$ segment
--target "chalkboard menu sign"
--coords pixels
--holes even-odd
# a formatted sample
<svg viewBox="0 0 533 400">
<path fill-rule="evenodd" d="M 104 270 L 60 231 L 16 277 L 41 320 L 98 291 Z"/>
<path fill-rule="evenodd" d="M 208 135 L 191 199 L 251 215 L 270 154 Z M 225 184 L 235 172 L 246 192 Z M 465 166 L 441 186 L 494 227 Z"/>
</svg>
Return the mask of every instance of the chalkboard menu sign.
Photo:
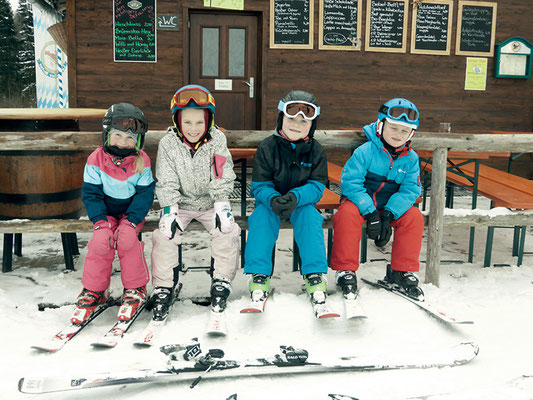
<svg viewBox="0 0 533 400">
<path fill-rule="evenodd" d="M 114 19 L 113 28 L 114 50 L 114 62 L 157 62 L 156 43 L 156 0 L 114 0 Z"/>
<path fill-rule="evenodd" d="M 320 0 L 319 19 L 319 49 L 328 50 L 361 50 L 361 41 L 360 36 L 362 0 Z"/>
<path fill-rule="evenodd" d="M 413 6 L 413 18 L 411 38 L 411 53 L 420 54 L 450 55 L 451 32 L 453 9 L 453 0 L 425 0 L 421 4 Z"/>
<path fill-rule="evenodd" d="M 270 0 L 270 48 L 288 48 L 313 49 L 313 17 L 314 13 L 313 0 Z"/>
<path fill-rule="evenodd" d="M 478 55 L 493 56 L 495 39 L 497 3 L 493 2 L 465 1 L 459 1 L 456 46 L 456 55 Z"/>
<path fill-rule="evenodd" d="M 367 0 L 366 38 L 365 39 L 366 51 L 396 52 L 406 52 L 407 19 L 408 13 L 408 0 Z"/>
</svg>

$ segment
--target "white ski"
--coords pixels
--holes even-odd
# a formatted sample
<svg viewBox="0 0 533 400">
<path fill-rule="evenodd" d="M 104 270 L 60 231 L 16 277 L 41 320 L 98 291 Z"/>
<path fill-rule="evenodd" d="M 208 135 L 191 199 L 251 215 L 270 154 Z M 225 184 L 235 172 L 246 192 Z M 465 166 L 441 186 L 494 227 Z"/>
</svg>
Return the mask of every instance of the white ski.
<svg viewBox="0 0 533 400">
<path fill-rule="evenodd" d="M 227 331 L 226 312 L 224 311 L 220 312 L 216 312 L 211 310 L 209 315 L 209 319 L 207 327 L 206 333 L 211 336 L 223 336 L 227 335 Z"/>
<path fill-rule="evenodd" d="M 168 318 L 168 313 L 167 317 L 162 320 L 156 320 L 152 319 L 143 331 L 139 337 L 134 343 L 135 346 L 142 347 L 149 347 L 153 345 L 159 335 L 160 332 L 163 328 Z M 177 300 L 182 287 L 182 283 L 179 283 L 175 289 L 174 289 L 172 302 L 169 311 L 169 313 L 174 304 Z M 149 300 L 150 303 L 153 300 Z"/>
<path fill-rule="evenodd" d="M 274 292 L 275 288 L 272 288 L 264 300 L 251 300 L 248 306 L 242 309 L 241 309 L 240 313 L 263 313 L 265 308 L 266 303 L 269 298 Z"/>
<path fill-rule="evenodd" d="M 343 298 L 346 319 L 363 319 L 368 318 L 358 298 L 359 290 L 354 294 L 354 293 L 347 294 L 342 296 Z"/>
<path fill-rule="evenodd" d="M 418 300 L 411 297 L 405 294 L 399 290 L 383 281 L 380 280 L 376 281 L 372 281 L 362 278 L 362 281 L 370 285 L 378 288 L 382 288 L 394 294 L 407 300 L 416 305 L 438 319 L 444 322 L 456 324 L 473 324 L 473 321 L 469 320 L 465 320 L 457 319 L 451 316 L 434 306 L 429 303 L 424 299 Z"/>
<path fill-rule="evenodd" d="M 328 305 L 324 302 L 325 303 L 316 303 L 314 304 L 312 303 L 315 315 L 315 317 L 319 319 L 328 318 L 332 318 L 341 317 L 339 316 L 341 315 L 336 312 Z"/>
<path fill-rule="evenodd" d="M 116 304 L 116 300 L 110 297 L 105 303 L 98 305 L 91 315 L 81 324 L 75 324 L 71 323 L 61 330 L 53 337 L 44 344 L 30 346 L 33 348 L 41 351 L 50 352 L 54 352 L 58 351 L 99 315 L 112 305 Z"/>
<path fill-rule="evenodd" d="M 91 344 L 93 347 L 106 348 L 114 348 L 118 343 L 124 336 L 127 331 L 131 326 L 144 309 L 145 309 L 147 302 L 145 301 L 138 307 L 134 315 L 127 321 L 117 321 L 110 330 L 106 332 L 106 334 Z"/>
<path fill-rule="evenodd" d="M 474 359 L 480 350 L 475 343 L 467 342 L 454 347 L 426 353 L 386 353 L 377 355 L 329 357 L 314 357 L 305 350 L 293 348 L 289 346 L 280 346 L 281 353 L 270 357 L 247 360 L 225 360 L 223 350 L 211 349 L 204 357 L 198 351 L 198 356 L 188 361 L 169 361 L 167 368 L 160 370 L 140 369 L 140 370 L 71 376 L 66 375 L 26 377 L 20 379 L 18 383 L 19 391 L 23 393 L 43 393 L 146 382 L 183 382 L 190 386 L 196 385 L 201 379 L 232 378 L 258 376 L 269 376 L 312 373 L 327 373 L 347 371 L 370 371 L 400 369 L 417 369 L 452 367 L 463 365 Z"/>
<path fill-rule="evenodd" d="M 141 334 L 138 340 L 134 342 L 134 345 L 140 347 L 149 347 L 153 345 L 156 339 L 163 327 L 166 323 L 166 319 L 161 321 L 151 320 L 147 326 Z"/>
</svg>

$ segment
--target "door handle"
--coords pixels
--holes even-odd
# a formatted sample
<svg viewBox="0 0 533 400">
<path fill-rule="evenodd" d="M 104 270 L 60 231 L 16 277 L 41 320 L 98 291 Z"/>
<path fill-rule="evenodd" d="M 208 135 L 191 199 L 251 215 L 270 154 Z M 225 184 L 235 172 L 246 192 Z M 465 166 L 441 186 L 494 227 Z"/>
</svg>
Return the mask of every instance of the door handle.
<svg viewBox="0 0 533 400">
<path fill-rule="evenodd" d="M 254 98 L 254 78 L 252 77 L 251 76 L 249 82 L 247 81 L 242 81 L 242 83 L 247 84 L 245 85 L 249 86 L 249 98 Z"/>
</svg>

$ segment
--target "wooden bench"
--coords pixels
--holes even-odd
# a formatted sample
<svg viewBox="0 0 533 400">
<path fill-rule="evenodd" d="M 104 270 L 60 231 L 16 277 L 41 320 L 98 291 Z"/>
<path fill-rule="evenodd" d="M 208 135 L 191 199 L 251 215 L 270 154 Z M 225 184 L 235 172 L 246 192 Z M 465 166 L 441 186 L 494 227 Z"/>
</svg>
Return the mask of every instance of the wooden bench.
<svg viewBox="0 0 533 400">
<path fill-rule="evenodd" d="M 4 233 L 4 242 L 2 266 L 2 272 L 9 272 L 12 268 L 11 264 L 13 244 L 13 234 L 32 233 L 52 233 L 56 232 L 64 235 L 68 233 L 92 232 L 93 228 L 93 223 L 87 219 L 57 219 L 23 220 L 10 220 L 0 221 L 0 233 Z M 320 201 L 316 204 L 316 208 L 320 210 L 329 210 L 336 209 L 340 202 L 340 196 L 328 189 L 326 189 Z M 73 248 L 72 243 L 67 245 L 63 243 L 65 263 L 67 269 L 73 269 L 73 255 L 80 254 L 72 250 Z M 147 218 L 144 226 L 141 232 L 151 232 L 158 227 L 158 218 Z M 235 216 L 236 221 L 244 232 L 248 229 L 248 217 L 245 215 L 241 216 Z M 188 226 L 187 230 L 193 231 L 204 230 L 204 226 L 195 220 Z M 332 228 L 331 219 L 326 216 L 323 227 L 329 230 Z M 291 223 L 287 221 L 281 224 L 281 229 L 292 229 Z"/>
<path fill-rule="evenodd" d="M 477 181 L 475 175 L 475 165 L 466 163 L 466 160 L 453 160 L 448 162 L 448 170 L 445 177 L 448 181 L 473 191 L 475 196 L 478 193 L 491 200 L 491 207 L 505 207 L 510 209 L 533 210 L 533 182 L 529 180 L 483 165 L 479 165 Z M 513 242 L 513 255 L 518 257 L 517 265 L 521 265 L 523 260 L 526 226 L 514 226 L 515 232 Z M 488 226 L 485 254 L 484 267 L 490 266 L 494 231 L 495 226 Z M 430 163 L 422 163 L 422 169 L 430 173 L 433 169 Z M 471 256 L 472 248 L 469 248 L 469 260 L 471 263 Z M 471 235 L 471 247 L 472 245 L 473 235 Z"/>
<path fill-rule="evenodd" d="M 513 162 L 524 155 L 528 154 L 530 153 L 510 153 L 508 157 L 508 165 L 507 172 L 511 173 L 512 166 Z M 492 131 L 491 134 L 495 134 L 499 135 L 500 134 L 527 135 L 533 135 L 533 132 L 528 132 L 506 131 Z M 530 163 L 533 161 L 526 161 Z"/>
</svg>

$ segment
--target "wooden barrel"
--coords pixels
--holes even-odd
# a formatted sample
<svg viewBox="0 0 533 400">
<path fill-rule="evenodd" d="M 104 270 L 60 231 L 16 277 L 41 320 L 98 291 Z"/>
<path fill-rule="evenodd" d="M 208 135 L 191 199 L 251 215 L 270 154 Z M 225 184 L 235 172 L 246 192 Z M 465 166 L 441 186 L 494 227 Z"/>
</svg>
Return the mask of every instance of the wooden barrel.
<svg viewBox="0 0 533 400">
<path fill-rule="evenodd" d="M 82 204 L 81 199 L 81 189 L 83 182 L 83 172 L 86 159 L 84 152 L 58 151 L 0 151 L 0 219 L 12 219 L 16 218 L 27 219 L 76 218 L 80 216 Z"/>
</svg>

